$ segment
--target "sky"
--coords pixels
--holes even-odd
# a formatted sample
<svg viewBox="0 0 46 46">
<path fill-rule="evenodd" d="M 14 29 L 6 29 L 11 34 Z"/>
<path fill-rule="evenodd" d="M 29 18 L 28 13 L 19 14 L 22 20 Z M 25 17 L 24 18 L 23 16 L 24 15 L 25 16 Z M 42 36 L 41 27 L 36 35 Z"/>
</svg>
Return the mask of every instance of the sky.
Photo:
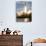
<svg viewBox="0 0 46 46">
<path fill-rule="evenodd" d="M 33 0 L 32 7 L 32 14 L 33 12 L 32 18 L 32 22 L 30 23 L 18 23 L 16 22 L 15 9 L 15 0 L 0 0 L 0 32 L 2 27 L 3 28 L 10 27 L 8 28 L 12 29 L 12 32 L 14 28 L 14 30 L 17 29 L 18 29 L 22 31 L 23 33 L 23 38 L 24 44 L 30 41 L 35 38 L 40 37 L 46 37 L 46 0 Z M 1 27 L 1 23 L 2 21 L 2 25 Z M 44 12 L 43 13 L 43 11 L 44 11 Z"/>
<path fill-rule="evenodd" d="M 26 4 L 27 9 L 29 10 L 30 9 L 31 10 L 32 5 L 32 1 L 28 1 L 27 3 L 27 1 L 23 2 L 25 1 L 16 1 L 16 10 L 18 11 L 23 10 L 25 6 L 25 2 L 26 2 Z"/>
</svg>

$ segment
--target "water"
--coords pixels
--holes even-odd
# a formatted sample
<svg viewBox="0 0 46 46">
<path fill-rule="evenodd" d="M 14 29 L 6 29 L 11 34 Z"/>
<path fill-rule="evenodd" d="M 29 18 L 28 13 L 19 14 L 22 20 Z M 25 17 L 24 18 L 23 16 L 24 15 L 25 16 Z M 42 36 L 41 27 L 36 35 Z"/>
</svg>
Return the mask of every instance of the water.
<svg viewBox="0 0 46 46">
<path fill-rule="evenodd" d="M 29 19 L 30 18 L 16 18 L 16 22 L 30 22 Z"/>
</svg>

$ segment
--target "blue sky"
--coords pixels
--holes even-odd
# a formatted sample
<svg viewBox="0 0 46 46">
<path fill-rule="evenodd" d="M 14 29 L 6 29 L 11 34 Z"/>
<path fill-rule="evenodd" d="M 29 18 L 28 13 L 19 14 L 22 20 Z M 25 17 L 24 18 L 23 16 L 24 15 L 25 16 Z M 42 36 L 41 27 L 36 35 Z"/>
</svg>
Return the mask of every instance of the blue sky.
<svg viewBox="0 0 46 46">
<path fill-rule="evenodd" d="M 28 9 L 31 9 L 32 5 L 32 1 L 20 1 L 16 1 L 16 9 L 17 11 L 22 10 L 23 10 L 24 6 L 25 6 L 25 2 L 26 2 L 26 5 Z"/>
</svg>

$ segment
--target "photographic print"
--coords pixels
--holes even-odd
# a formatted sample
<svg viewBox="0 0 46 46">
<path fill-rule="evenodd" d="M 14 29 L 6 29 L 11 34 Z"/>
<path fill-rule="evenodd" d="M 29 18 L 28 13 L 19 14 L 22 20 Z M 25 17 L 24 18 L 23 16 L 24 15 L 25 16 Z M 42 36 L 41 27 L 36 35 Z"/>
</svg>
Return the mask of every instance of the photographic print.
<svg viewBox="0 0 46 46">
<path fill-rule="evenodd" d="M 30 1 L 16 1 L 16 22 L 32 22 L 32 2 Z"/>
</svg>

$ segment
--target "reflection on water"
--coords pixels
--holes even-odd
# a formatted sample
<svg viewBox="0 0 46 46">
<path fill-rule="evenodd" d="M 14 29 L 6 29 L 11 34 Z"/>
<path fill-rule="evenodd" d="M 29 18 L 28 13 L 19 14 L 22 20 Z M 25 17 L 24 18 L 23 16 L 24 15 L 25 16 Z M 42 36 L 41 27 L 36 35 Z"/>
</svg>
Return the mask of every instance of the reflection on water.
<svg viewBox="0 0 46 46">
<path fill-rule="evenodd" d="M 16 21 L 19 22 L 30 22 L 30 19 L 28 18 L 17 18 Z"/>
</svg>

